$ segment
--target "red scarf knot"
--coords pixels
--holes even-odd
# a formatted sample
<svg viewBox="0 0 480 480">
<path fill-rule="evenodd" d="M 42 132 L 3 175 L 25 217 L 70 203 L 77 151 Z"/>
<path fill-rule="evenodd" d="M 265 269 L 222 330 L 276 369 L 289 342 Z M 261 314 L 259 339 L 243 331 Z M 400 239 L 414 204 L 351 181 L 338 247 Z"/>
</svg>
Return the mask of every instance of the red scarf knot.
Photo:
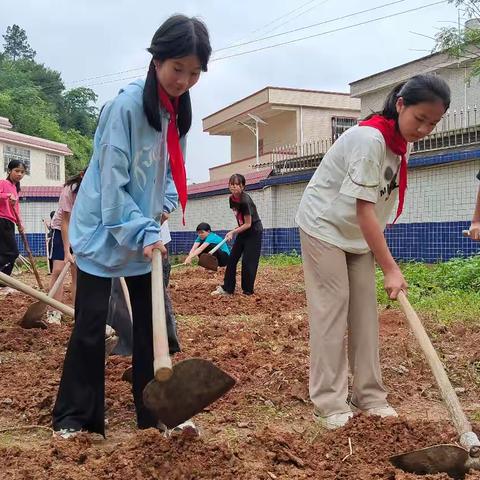
<svg viewBox="0 0 480 480">
<path fill-rule="evenodd" d="M 388 119 L 381 115 L 375 114 L 370 119 L 359 122 L 359 126 L 369 126 L 378 129 L 382 134 L 387 147 L 395 154 L 401 156 L 399 183 L 399 201 L 395 219 L 392 224 L 392 225 L 397 221 L 403 210 L 404 203 L 407 186 L 407 161 L 406 157 L 407 147 L 407 142 L 400 133 L 394 119 Z"/>
</svg>

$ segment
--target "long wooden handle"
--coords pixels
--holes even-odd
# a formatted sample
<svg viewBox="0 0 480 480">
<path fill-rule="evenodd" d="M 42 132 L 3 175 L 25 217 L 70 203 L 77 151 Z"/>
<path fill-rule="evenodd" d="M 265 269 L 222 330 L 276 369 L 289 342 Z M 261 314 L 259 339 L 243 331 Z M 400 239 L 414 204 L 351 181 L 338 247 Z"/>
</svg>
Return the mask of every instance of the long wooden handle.
<svg viewBox="0 0 480 480">
<path fill-rule="evenodd" d="M 162 255 L 159 249 L 154 249 L 153 254 L 151 279 L 152 287 L 152 322 L 153 332 L 154 374 L 157 381 L 162 382 L 168 380 L 172 374 L 172 363 L 169 354 L 168 338 L 165 314 L 164 289 L 163 280 Z"/>
<path fill-rule="evenodd" d="M 51 306 L 55 309 L 61 312 L 70 317 L 74 318 L 74 309 L 50 297 L 44 293 L 36 290 L 29 286 L 7 275 L 0 271 L 0 281 L 11 287 L 24 293 Z"/>
<path fill-rule="evenodd" d="M 472 432 L 472 427 L 462 409 L 457 396 L 449 380 L 445 370 L 419 318 L 407 298 L 404 292 L 400 292 L 397 298 L 410 326 L 420 346 L 423 351 L 432 371 L 444 401 L 449 411 L 453 423 L 460 437 L 466 433 Z"/>
<path fill-rule="evenodd" d="M 127 308 L 131 322 L 133 322 L 133 317 L 131 304 L 129 292 L 127 284 L 124 277 L 120 277 L 120 283 L 122 291 Z"/>
<path fill-rule="evenodd" d="M 216 252 L 227 240 L 225 237 L 221 242 L 216 245 L 209 253 L 212 254 Z"/>
<path fill-rule="evenodd" d="M 23 230 L 20 232 L 25 248 L 27 251 L 34 274 L 36 278 L 37 283 L 40 289 L 44 290 L 44 288 L 39 275 L 38 271 L 36 267 L 34 258 L 32 253 L 24 231 Z M 12 209 L 14 213 L 17 224 L 17 227 L 20 227 L 21 223 L 17 212 L 14 206 Z"/>
<path fill-rule="evenodd" d="M 62 284 L 69 270 L 71 265 L 70 262 L 66 262 L 66 263 L 54 284 L 48 293 L 48 296 L 51 297 L 55 296 L 55 295 Z"/>
</svg>

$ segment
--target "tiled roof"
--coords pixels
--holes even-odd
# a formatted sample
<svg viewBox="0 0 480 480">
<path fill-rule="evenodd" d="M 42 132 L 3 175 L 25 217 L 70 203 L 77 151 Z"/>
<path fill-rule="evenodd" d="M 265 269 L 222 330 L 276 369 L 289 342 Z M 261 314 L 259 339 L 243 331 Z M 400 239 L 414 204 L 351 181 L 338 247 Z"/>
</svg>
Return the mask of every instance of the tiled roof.
<svg viewBox="0 0 480 480">
<path fill-rule="evenodd" d="M 67 156 L 72 155 L 73 153 L 66 144 L 52 141 L 37 137 L 31 136 L 16 132 L 0 129 L 0 142 L 5 142 L 45 150 Z"/>
<path fill-rule="evenodd" d="M 188 194 L 191 195 L 219 190 L 228 189 L 228 183 L 229 177 L 227 178 L 212 181 L 189 185 L 188 188 Z M 266 168 L 268 169 L 264 169 L 250 173 L 244 175 L 246 180 L 247 186 L 252 185 L 258 183 L 267 178 L 270 174 L 272 170 L 271 168 Z"/>
<path fill-rule="evenodd" d="M 33 197 L 54 198 L 58 199 L 63 188 L 63 186 L 21 186 L 20 197 L 26 197 L 24 198 Z"/>
</svg>

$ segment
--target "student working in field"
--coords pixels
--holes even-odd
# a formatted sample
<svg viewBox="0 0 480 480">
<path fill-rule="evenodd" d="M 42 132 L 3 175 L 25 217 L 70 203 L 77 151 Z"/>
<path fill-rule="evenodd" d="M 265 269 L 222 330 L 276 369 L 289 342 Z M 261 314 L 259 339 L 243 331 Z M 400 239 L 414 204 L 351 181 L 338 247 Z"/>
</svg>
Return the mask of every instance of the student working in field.
<svg viewBox="0 0 480 480">
<path fill-rule="evenodd" d="M 211 231 L 211 227 L 208 223 L 202 222 L 197 226 L 196 230 L 197 236 L 187 257 L 184 262 L 186 264 L 191 264 L 193 259 L 203 253 L 208 253 L 224 240 L 218 235 Z M 212 254 L 217 258 L 219 267 L 223 267 L 226 266 L 230 255 L 230 249 L 226 243 L 225 243 Z"/>
<path fill-rule="evenodd" d="M 186 137 L 191 125 L 192 114 L 189 91 L 199 80 L 202 71 L 206 71 L 211 51 L 208 32 L 205 25 L 197 19 L 176 15 L 164 22 L 154 34 L 149 51 L 152 55 L 146 80 L 139 80 L 122 89 L 117 97 L 103 107 L 95 135 L 93 155 L 77 195 L 70 225 L 70 239 L 77 265 L 77 293 L 75 307 L 75 322 L 65 359 L 58 393 L 53 412 L 53 427 L 57 436 L 68 438 L 83 430 L 104 435 L 104 391 L 105 347 L 104 334 L 113 277 L 125 277 L 131 301 L 133 321 L 133 392 L 138 428 L 158 427 L 158 420 L 143 404 L 143 389 L 153 377 L 152 305 L 151 290 L 151 261 L 154 249 L 159 249 L 165 256 L 166 250 L 161 240 L 160 226 L 162 217 L 170 212 L 165 192 L 176 190 L 180 205 L 185 209 L 187 198 L 186 175 L 183 154 Z"/>
<path fill-rule="evenodd" d="M 310 372 L 309 389 L 316 419 L 330 429 L 344 425 L 356 410 L 385 417 L 398 415 L 387 401 L 387 393 L 382 381 L 379 359 L 378 324 L 376 297 L 375 260 L 383 272 L 385 288 L 390 298 L 395 299 L 401 290 L 407 291 L 407 284 L 387 245 L 383 231 L 398 199 L 398 205 L 395 220 L 401 214 L 406 191 L 408 143 L 420 140 L 431 132 L 450 105 L 450 88 L 440 77 L 431 75 L 418 75 L 395 87 L 387 97 L 382 111 L 369 117 L 344 133 L 327 152 L 304 192 L 296 218 L 299 225 L 310 328 Z M 348 363 L 353 374 L 352 396 L 348 404 Z M 348 362 L 344 342 L 345 332 L 348 331 Z"/>
<path fill-rule="evenodd" d="M 76 267 L 75 262 L 70 250 L 70 244 L 68 234 L 70 217 L 76 197 L 84 175 L 83 171 L 68 179 L 65 184 L 60 196 L 58 207 L 51 222 L 52 236 L 49 258 L 52 262 L 52 270 L 50 282 L 50 288 L 52 288 L 61 272 L 66 262 L 70 263 L 70 270 L 72 278 L 71 289 L 72 302 L 75 303 L 76 285 Z M 56 310 L 50 309 L 47 314 L 47 322 L 53 324 L 61 324 L 61 313 Z M 63 303 L 63 285 L 62 284 L 53 298 Z"/>
<path fill-rule="evenodd" d="M 19 255 L 19 252 L 15 236 L 15 224 L 20 232 L 24 231 L 20 215 L 19 201 L 20 183 L 26 172 L 26 166 L 21 160 L 13 160 L 8 163 L 7 170 L 7 178 L 0 180 L 0 271 L 7 275 L 11 275 L 16 259 Z M 4 297 L 17 291 L 9 287 L 0 284 L 0 297 Z M 21 221 L 17 223 L 17 217 Z"/>
<path fill-rule="evenodd" d="M 238 226 L 226 234 L 227 240 L 231 240 L 236 236 L 225 272 L 223 285 L 217 287 L 217 289 L 210 294 L 215 295 L 230 295 L 234 293 L 236 284 L 236 270 L 238 262 L 242 257 L 241 286 L 244 295 L 252 295 L 254 292 L 254 287 L 261 251 L 263 228 L 262 223 L 259 217 L 256 206 L 251 197 L 244 191 L 246 186 L 246 180 L 244 176 L 240 174 L 233 174 L 229 180 L 229 189 L 231 193 L 229 200 L 229 205 L 235 216 Z"/>
</svg>

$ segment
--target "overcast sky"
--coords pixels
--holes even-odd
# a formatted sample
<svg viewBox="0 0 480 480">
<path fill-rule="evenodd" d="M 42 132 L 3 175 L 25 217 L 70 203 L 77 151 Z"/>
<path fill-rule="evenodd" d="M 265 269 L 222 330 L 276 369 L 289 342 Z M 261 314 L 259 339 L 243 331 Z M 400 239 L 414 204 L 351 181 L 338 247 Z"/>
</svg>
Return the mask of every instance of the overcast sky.
<svg viewBox="0 0 480 480">
<path fill-rule="evenodd" d="M 202 118 L 268 85 L 273 86 L 348 92 L 350 82 L 428 54 L 434 43 L 430 38 L 443 26 L 450 26 L 457 22 L 457 10 L 446 2 L 405 14 L 400 12 L 431 4 L 434 0 L 402 0 L 388 6 L 340 20 L 326 21 L 393 2 L 386 0 L 244 0 L 239 1 L 217 0 L 176 0 L 172 2 L 148 0 L 21 0 L 0 0 L 0 31 L 3 35 L 7 27 L 15 23 L 26 30 L 30 44 L 37 52 L 36 60 L 60 72 L 67 87 L 90 86 L 99 96 L 99 106 L 116 95 L 120 86 L 145 75 L 150 56 L 146 51 L 154 32 L 167 17 L 175 13 L 200 16 L 209 28 L 213 50 L 323 22 L 324 24 L 240 47 L 219 51 L 213 55 L 209 70 L 191 91 L 194 117 L 188 143 L 187 169 L 190 182 L 208 181 L 208 168 L 230 161 L 230 143 L 228 138 L 208 135 L 202 131 Z M 392 17 L 280 46 L 226 59 L 221 57 L 321 33 L 388 15 Z"/>
</svg>

